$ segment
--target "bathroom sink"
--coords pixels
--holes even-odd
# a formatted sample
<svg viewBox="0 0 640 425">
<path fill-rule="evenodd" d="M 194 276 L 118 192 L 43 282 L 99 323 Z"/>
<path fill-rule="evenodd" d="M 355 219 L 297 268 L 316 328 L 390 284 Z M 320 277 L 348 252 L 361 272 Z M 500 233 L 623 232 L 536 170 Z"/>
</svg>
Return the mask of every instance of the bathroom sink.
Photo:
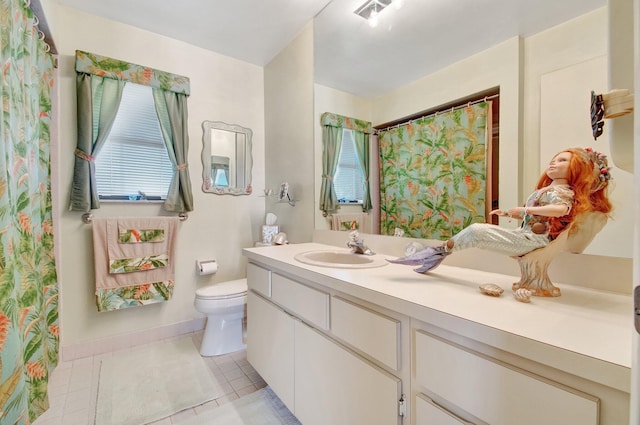
<svg viewBox="0 0 640 425">
<path fill-rule="evenodd" d="M 344 268 L 354 269 L 365 268 L 372 268 L 384 266 L 388 263 L 383 259 L 365 255 L 342 251 L 321 250 L 305 252 L 295 255 L 294 259 L 300 262 L 311 265 L 323 267 Z"/>
</svg>

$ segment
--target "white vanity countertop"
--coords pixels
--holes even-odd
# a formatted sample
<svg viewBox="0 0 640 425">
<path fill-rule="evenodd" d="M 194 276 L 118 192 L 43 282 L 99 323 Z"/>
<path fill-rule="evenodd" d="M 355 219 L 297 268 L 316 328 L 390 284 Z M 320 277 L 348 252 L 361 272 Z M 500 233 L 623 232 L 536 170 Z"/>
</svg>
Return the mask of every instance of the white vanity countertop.
<svg viewBox="0 0 640 425">
<path fill-rule="evenodd" d="M 629 392 L 632 345 L 632 300 L 630 296 L 599 291 L 553 282 L 562 290 L 562 296 L 553 298 L 533 297 L 531 303 L 519 303 L 512 297 L 511 284 L 518 280 L 511 276 L 443 265 L 426 275 L 413 272 L 414 266 L 388 264 L 382 267 L 363 269 L 344 269 L 314 266 L 295 261 L 294 256 L 299 253 L 316 250 L 349 251 L 345 248 L 313 243 L 243 249 L 245 256 L 270 268 L 282 271 L 418 319 L 517 355 L 530 358 L 561 370 Z M 480 294 L 478 286 L 483 283 L 496 283 L 506 291 L 499 298 Z M 375 258 L 396 258 L 386 255 L 374 255 Z"/>
</svg>

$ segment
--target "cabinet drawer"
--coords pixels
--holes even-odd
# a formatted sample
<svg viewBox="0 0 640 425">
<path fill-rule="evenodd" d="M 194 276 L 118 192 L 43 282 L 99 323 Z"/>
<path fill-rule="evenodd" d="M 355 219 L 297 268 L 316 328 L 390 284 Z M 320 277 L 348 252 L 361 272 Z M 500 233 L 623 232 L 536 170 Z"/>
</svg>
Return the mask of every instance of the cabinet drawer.
<svg viewBox="0 0 640 425">
<path fill-rule="evenodd" d="M 400 322 L 347 301 L 338 297 L 333 297 L 331 307 L 331 330 L 334 335 L 394 370 L 399 370 Z"/>
<path fill-rule="evenodd" d="M 415 335 L 415 372 L 417 383 L 428 391 L 480 419 L 493 425 L 565 425 L 569 424 L 590 425 L 598 425 L 599 405 L 598 399 L 498 362 L 481 356 L 419 331 Z"/>
<path fill-rule="evenodd" d="M 431 425 L 435 424 L 442 425 L 473 425 L 472 423 L 465 421 L 441 407 L 434 404 L 432 400 L 420 394 L 416 396 L 416 425 Z"/>
<path fill-rule="evenodd" d="M 328 315 L 329 295 L 300 283 L 279 275 L 276 273 L 272 273 L 271 286 L 271 296 L 272 300 L 290 311 L 305 321 L 328 331 Z"/>
<path fill-rule="evenodd" d="M 249 263 L 247 266 L 247 284 L 249 289 L 257 292 L 267 297 L 271 297 L 271 271 L 258 266 L 254 264 Z"/>
</svg>

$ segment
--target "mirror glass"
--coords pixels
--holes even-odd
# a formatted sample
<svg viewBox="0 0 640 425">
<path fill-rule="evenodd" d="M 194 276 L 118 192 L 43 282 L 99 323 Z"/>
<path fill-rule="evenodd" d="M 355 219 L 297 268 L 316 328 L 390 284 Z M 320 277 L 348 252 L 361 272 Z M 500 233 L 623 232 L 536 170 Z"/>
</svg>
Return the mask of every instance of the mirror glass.
<svg viewBox="0 0 640 425">
<path fill-rule="evenodd" d="M 252 130 L 242 126 L 216 121 L 203 121 L 203 148 L 202 152 L 203 172 L 203 184 L 202 188 L 204 192 L 218 194 L 247 195 L 251 193 L 251 177 L 252 161 L 251 148 Z"/>
<path fill-rule="evenodd" d="M 518 77 L 508 67 L 515 62 L 522 47 L 510 48 L 510 41 L 468 57 L 461 50 L 453 63 L 464 62 L 464 66 L 452 66 L 445 71 L 435 72 L 425 65 L 411 62 L 417 56 L 439 59 L 442 55 L 425 55 L 408 48 L 408 40 L 434 40 L 445 38 L 442 34 L 431 37 L 423 36 L 420 27 L 411 27 L 412 16 L 426 17 L 428 13 L 418 13 L 415 9 L 423 2 L 407 2 L 401 10 L 387 13 L 384 28 L 382 23 L 376 28 L 370 28 L 346 6 L 338 10 L 346 0 L 336 0 L 315 17 L 314 24 L 314 41 L 315 123 L 316 180 L 321 174 L 322 133 L 317 120 L 324 111 L 363 119 L 372 118 L 374 125 L 392 121 L 478 92 L 496 85 L 500 87 L 501 105 L 516 105 L 523 101 L 513 83 Z M 607 92 L 607 47 L 600 36 L 594 34 L 593 27 L 604 33 L 608 31 L 607 9 L 602 7 L 585 10 L 576 4 L 575 16 L 566 16 L 558 20 L 552 30 L 531 32 L 531 43 L 526 43 L 528 61 L 521 71 L 527 80 L 530 88 L 524 102 L 537 108 L 527 107 L 521 114 L 526 127 L 538 130 L 520 137 L 516 131 L 519 117 L 516 108 L 506 107 L 500 109 L 500 201 L 502 205 L 518 205 L 519 197 L 526 197 L 549 159 L 558 149 L 559 140 L 565 147 L 590 145 L 608 154 L 608 135 L 604 134 L 595 144 L 588 125 L 573 124 L 576 120 L 584 121 L 584 101 L 572 93 L 590 96 L 590 90 Z M 614 185 L 610 194 L 615 207 L 612 218 L 584 253 L 629 258 L 632 252 L 632 239 L 628 229 L 633 223 L 632 211 L 628 206 L 632 175 L 614 169 Z M 340 56 L 341 51 L 366 52 L 377 61 L 374 70 L 389 63 L 398 68 L 410 68 L 414 73 L 408 81 L 400 73 L 386 72 L 384 81 L 370 81 L 373 71 L 369 73 L 355 69 L 361 62 L 352 58 L 347 60 Z M 331 221 L 317 212 L 315 226 L 319 230 L 331 229 Z M 335 23 L 340 19 L 352 20 L 347 27 L 354 34 L 347 37 Z M 500 64 L 484 70 L 479 61 L 485 58 Z M 536 160 L 512 161 L 520 155 L 540 155 Z M 561 115 L 549 107 L 563 99 Z M 560 56 L 554 54 L 558 44 L 569 45 Z M 359 212 L 355 206 L 340 209 L 346 214 Z M 473 78 L 459 78 L 469 70 L 477 71 Z M 398 36 L 406 30 L 412 32 L 413 38 Z M 466 30 L 457 25 L 454 34 L 460 35 Z M 522 137 L 522 146 L 508 142 Z M 520 175 L 523 182 L 504 177 Z M 434 90 L 425 90 L 425 84 L 434 84 Z M 384 52 L 384 48 L 393 49 L 393 55 Z M 358 37 L 365 28 L 367 37 Z M 344 63 L 345 67 L 336 67 L 334 63 Z M 372 49 L 368 43 L 379 43 Z M 566 90 L 571 87 L 571 96 Z"/>
</svg>

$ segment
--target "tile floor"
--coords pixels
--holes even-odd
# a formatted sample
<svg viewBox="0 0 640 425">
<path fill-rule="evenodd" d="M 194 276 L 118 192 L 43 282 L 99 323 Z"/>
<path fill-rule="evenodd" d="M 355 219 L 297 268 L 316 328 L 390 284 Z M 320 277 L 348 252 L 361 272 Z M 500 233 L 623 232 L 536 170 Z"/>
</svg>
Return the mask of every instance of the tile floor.
<svg viewBox="0 0 640 425">
<path fill-rule="evenodd" d="M 49 392 L 50 408 L 32 424 L 34 425 L 90 425 L 94 423 L 95 409 L 97 397 L 98 381 L 101 359 L 112 355 L 112 353 L 108 353 L 61 363 L 53 371 L 49 384 Z M 224 396 L 199 406 L 178 413 L 172 416 L 153 423 L 153 425 L 171 425 L 212 409 L 262 388 L 266 386 L 265 382 L 247 361 L 245 350 L 230 354 L 204 358 L 218 384 L 223 390 Z M 202 332 L 191 334 L 197 348 L 201 345 Z M 131 350 L 140 349 L 139 345 Z"/>
</svg>

